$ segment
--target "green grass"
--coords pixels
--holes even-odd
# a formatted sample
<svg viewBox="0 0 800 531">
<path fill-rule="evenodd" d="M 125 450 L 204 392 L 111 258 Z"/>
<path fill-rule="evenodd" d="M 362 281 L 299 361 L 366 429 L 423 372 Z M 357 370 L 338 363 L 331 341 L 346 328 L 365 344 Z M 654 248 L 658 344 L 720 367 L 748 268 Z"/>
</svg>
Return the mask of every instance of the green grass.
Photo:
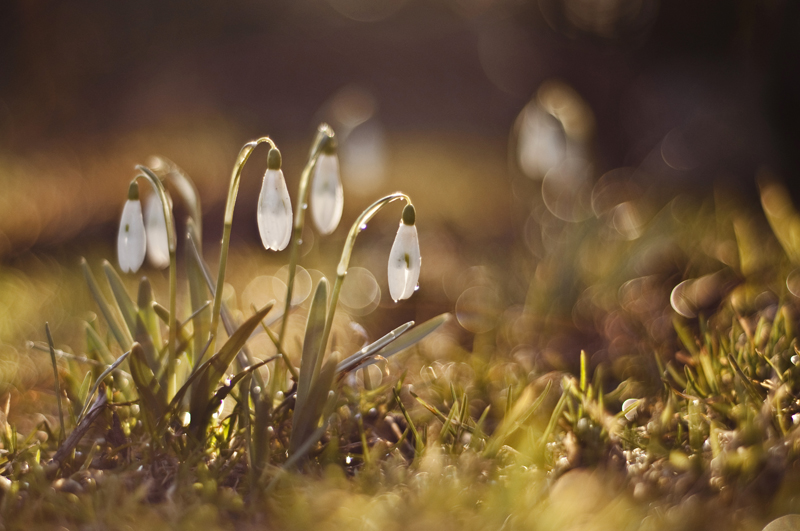
<svg viewBox="0 0 800 531">
<path fill-rule="evenodd" d="M 158 274 L 137 284 L 92 257 L 79 269 L 58 267 L 60 280 L 30 268 L 28 278 L 5 269 L 2 284 L 32 299 L 26 305 L 7 295 L 3 327 L 44 316 L 39 327 L 3 333 L 39 341 L 29 359 L 10 344 L 3 344 L 5 409 L 0 426 L 0 517 L 5 528 L 145 529 L 160 526 L 184 528 L 375 529 L 760 529 L 774 517 L 800 511 L 800 353 L 796 338 L 798 308 L 792 273 L 800 264 L 800 218 L 779 187 L 762 189 L 763 212 L 747 210 L 720 195 L 707 201 L 681 197 L 665 204 L 632 202 L 642 220 L 633 234 L 618 229 L 608 211 L 578 223 L 565 223 L 535 205 L 525 235 L 502 260 L 486 262 L 459 290 L 478 286 L 492 294 L 476 307 L 456 304 L 453 313 L 414 326 L 388 322 L 364 351 L 342 308 L 332 318 L 327 281 L 317 281 L 309 297 L 292 309 L 286 339 L 279 348 L 280 309 L 238 307 L 235 295 L 222 293 L 224 334 L 212 353 L 205 350 L 215 285 L 202 253 L 185 253 L 175 322 L 165 307 L 168 289 Z M 44 321 L 53 321 L 57 386 L 53 382 Z M 36 293 L 52 293 L 60 308 L 36 306 Z M 177 339 L 175 363 L 169 363 L 166 343 L 171 326 Z M 330 320 L 334 349 L 320 348 Z M 629 398 L 640 399 L 634 408 L 621 406 Z M 64 333 L 75 352 L 64 352 Z M 236 266 L 249 275 L 253 265 Z"/>
</svg>

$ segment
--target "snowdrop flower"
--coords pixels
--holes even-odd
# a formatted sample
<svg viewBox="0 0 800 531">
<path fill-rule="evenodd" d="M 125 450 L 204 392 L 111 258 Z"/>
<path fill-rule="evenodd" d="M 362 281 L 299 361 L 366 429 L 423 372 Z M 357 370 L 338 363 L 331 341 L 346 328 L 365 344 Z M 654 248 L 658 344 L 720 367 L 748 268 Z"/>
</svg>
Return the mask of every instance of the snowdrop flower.
<svg viewBox="0 0 800 531">
<path fill-rule="evenodd" d="M 421 259 L 417 231 L 415 225 L 415 208 L 409 203 L 403 210 L 401 222 L 394 242 L 390 252 L 388 267 L 388 280 L 390 295 L 394 301 L 398 301 L 409 298 L 416 289 L 420 271 Z"/>
<path fill-rule="evenodd" d="M 340 177 L 339 164 L 335 143 L 331 141 L 328 148 L 319 155 L 312 180 L 312 187 L 310 197 L 312 218 L 320 234 L 327 235 L 333 232 L 337 227 L 342 216 L 343 206 L 343 189 Z"/>
<path fill-rule="evenodd" d="M 260 194 L 257 215 L 258 225 L 263 245 L 266 249 L 283 250 L 289 243 L 292 231 L 292 209 L 290 199 L 281 166 L 281 153 L 273 147 L 269 152 L 268 159 L 268 168 L 264 177 Z"/>
<path fill-rule="evenodd" d="M 136 272 L 141 266 L 145 258 L 146 246 L 145 230 L 139 194 L 138 184 L 134 182 L 129 186 L 128 199 L 123 210 L 121 218 L 117 244 L 119 266 L 123 272 Z"/>
<path fill-rule="evenodd" d="M 640 401 L 640 399 L 632 398 L 624 401 L 622 405 L 622 411 L 626 411 L 627 409 L 632 407 L 633 408 L 624 415 L 628 421 L 632 421 L 636 418 L 637 414 L 638 404 Z"/>
<path fill-rule="evenodd" d="M 169 265 L 169 249 L 166 222 L 161 202 L 157 194 L 153 193 L 147 199 L 144 206 L 144 215 L 146 234 L 147 257 L 150 263 L 156 268 L 163 269 Z"/>
</svg>

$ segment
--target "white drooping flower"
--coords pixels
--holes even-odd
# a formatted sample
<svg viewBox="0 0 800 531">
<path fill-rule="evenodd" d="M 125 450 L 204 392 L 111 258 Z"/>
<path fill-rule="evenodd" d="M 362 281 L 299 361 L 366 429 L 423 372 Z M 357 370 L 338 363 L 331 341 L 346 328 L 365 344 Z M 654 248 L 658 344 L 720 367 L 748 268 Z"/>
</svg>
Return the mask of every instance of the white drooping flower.
<svg viewBox="0 0 800 531">
<path fill-rule="evenodd" d="M 281 169 L 281 159 L 279 151 L 274 148 L 269 151 L 268 168 L 264 177 L 260 194 L 257 215 L 258 225 L 263 245 L 266 249 L 283 250 L 289 243 L 292 231 L 292 210 L 290 198 L 283 173 Z"/>
<path fill-rule="evenodd" d="M 124 207 L 121 218 L 118 236 L 117 246 L 119 266 L 123 272 L 136 272 L 141 266 L 145 258 L 146 246 L 146 237 L 141 205 L 139 198 L 138 186 L 134 181 L 129 188 L 128 199 Z"/>
<path fill-rule="evenodd" d="M 415 211 L 413 205 L 407 205 L 404 210 L 399 228 L 389 256 L 388 271 L 388 283 L 391 298 L 395 301 L 406 299 L 410 297 L 416 289 L 420 272 L 421 259 L 417 232 L 415 224 Z"/>
<path fill-rule="evenodd" d="M 334 153 L 322 153 L 318 158 L 312 180 L 310 196 L 310 202 L 312 218 L 320 234 L 327 235 L 333 232 L 337 227 L 341 219 L 343 210 L 343 189 L 340 176 L 338 156 Z"/>
<path fill-rule="evenodd" d="M 146 232 L 147 257 L 150 263 L 156 268 L 163 269 L 169 266 L 170 260 L 169 254 L 168 233 L 162 205 L 158 195 L 152 193 L 147 199 L 144 206 L 144 216 Z"/>
</svg>

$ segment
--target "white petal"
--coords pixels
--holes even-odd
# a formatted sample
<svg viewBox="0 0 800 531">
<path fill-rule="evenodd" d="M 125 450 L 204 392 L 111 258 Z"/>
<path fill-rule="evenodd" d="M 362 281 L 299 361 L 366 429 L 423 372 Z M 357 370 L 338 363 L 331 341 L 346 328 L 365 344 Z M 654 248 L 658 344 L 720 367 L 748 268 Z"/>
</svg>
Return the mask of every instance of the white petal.
<svg viewBox="0 0 800 531">
<path fill-rule="evenodd" d="M 406 225 L 401 222 L 389 256 L 388 271 L 388 280 L 390 295 L 393 300 L 397 301 L 409 298 L 414 293 L 419 279 L 421 260 L 416 225 Z"/>
<path fill-rule="evenodd" d="M 257 215 L 259 230 L 265 249 L 282 250 L 289 244 L 292 231 L 292 207 L 282 170 L 267 170 L 264 177 L 260 194 Z"/>
<path fill-rule="evenodd" d="M 119 266 L 123 272 L 136 272 L 141 266 L 145 258 L 146 246 L 145 230 L 143 221 L 141 205 L 138 200 L 128 200 L 124 207 L 121 218 L 117 245 Z"/>
<path fill-rule="evenodd" d="M 163 269 L 169 265 L 169 250 L 167 228 L 162 206 L 159 197 L 155 194 L 151 194 L 146 201 L 144 208 L 144 213 L 146 233 L 147 257 L 150 263 L 156 268 Z"/>
<path fill-rule="evenodd" d="M 312 181 L 312 188 L 310 194 L 311 211 L 314 224 L 322 235 L 330 234 L 336 229 L 342 217 L 343 205 L 343 189 L 340 176 L 338 157 L 335 155 L 321 154 L 318 159 Z"/>
<path fill-rule="evenodd" d="M 639 399 L 632 398 L 624 401 L 622 405 L 622 412 L 633 406 L 639 403 Z M 631 421 L 635 419 L 637 415 L 637 407 L 634 407 L 624 415 L 627 420 Z"/>
</svg>

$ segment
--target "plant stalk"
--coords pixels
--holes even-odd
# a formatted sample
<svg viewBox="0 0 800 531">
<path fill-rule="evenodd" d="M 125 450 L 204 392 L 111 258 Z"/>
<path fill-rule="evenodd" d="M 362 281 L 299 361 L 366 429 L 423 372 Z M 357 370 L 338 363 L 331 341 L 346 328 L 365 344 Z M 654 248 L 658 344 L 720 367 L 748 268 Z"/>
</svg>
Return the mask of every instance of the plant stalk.
<svg viewBox="0 0 800 531">
<path fill-rule="evenodd" d="M 213 355 L 216 341 L 220 318 L 220 312 L 230 239 L 231 230 L 235 203 L 244 166 L 255 148 L 262 143 L 268 143 L 272 149 L 277 147 L 269 137 L 261 137 L 245 144 L 241 149 L 232 170 L 226 204 L 217 281 L 212 310 L 212 318 L 210 332 L 210 345 L 207 352 Z"/>
<path fill-rule="evenodd" d="M 176 391 L 176 383 L 174 379 L 176 363 L 177 330 L 176 297 L 177 290 L 176 241 L 174 223 L 166 190 L 162 182 L 152 170 L 139 164 L 136 169 L 141 172 L 135 179 L 142 177 L 149 181 L 160 199 L 166 225 L 169 255 L 169 318 L 168 361 L 167 373 L 169 377 L 168 388 L 168 397 Z"/>
<path fill-rule="evenodd" d="M 405 200 L 408 205 L 412 204 L 410 197 L 401 192 L 396 192 L 378 200 L 363 211 L 351 227 L 347 237 L 337 269 L 337 276 L 334 284 L 320 347 L 320 352 L 317 358 L 317 371 L 321 365 L 330 335 L 333 320 L 343 282 L 347 272 L 355 241 L 359 233 L 366 228 L 367 224 L 383 207 L 397 200 Z"/>
<path fill-rule="evenodd" d="M 290 310 L 297 264 L 299 257 L 299 251 L 307 207 L 310 181 L 314 171 L 319 156 L 326 145 L 334 136 L 334 132 L 328 125 L 323 123 L 318 128 L 317 133 L 310 152 L 309 159 L 301 174 L 299 186 L 297 205 L 294 218 L 292 238 L 290 244 L 290 256 L 286 298 L 283 317 L 278 338 L 278 351 L 282 351 L 288 320 L 288 315 Z M 288 365 L 288 359 L 284 358 Z"/>
</svg>

